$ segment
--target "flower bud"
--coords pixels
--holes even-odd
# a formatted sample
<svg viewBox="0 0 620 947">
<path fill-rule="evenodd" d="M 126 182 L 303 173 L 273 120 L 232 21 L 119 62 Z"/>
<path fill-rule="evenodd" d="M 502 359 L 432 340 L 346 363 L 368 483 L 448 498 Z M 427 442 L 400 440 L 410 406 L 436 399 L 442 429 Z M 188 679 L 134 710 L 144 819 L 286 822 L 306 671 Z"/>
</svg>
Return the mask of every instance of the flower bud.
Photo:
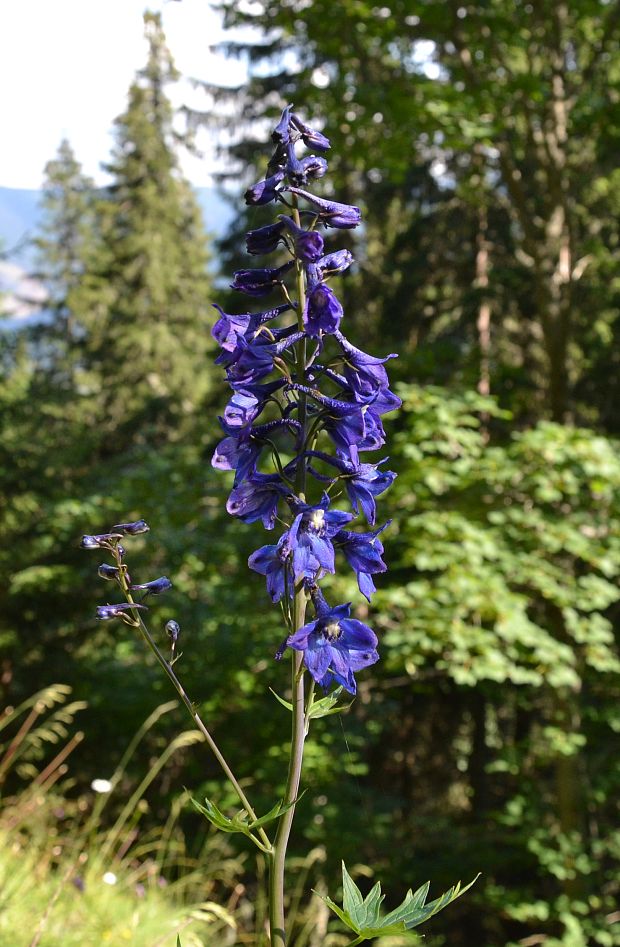
<svg viewBox="0 0 620 947">
<path fill-rule="evenodd" d="M 113 580 L 118 579 L 119 575 L 119 571 L 118 567 L 107 564 L 100 564 L 98 568 L 98 575 L 102 578 L 106 580 Z"/>
<path fill-rule="evenodd" d="M 124 535 L 136 535 L 148 532 L 150 528 L 146 522 L 142 519 L 132 522 L 118 524 L 112 527 L 112 532 L 118 532 Z"/>
<path fill-rule="evenodd" d="M 172 583 L 168 577 L 163 576 L 159 578 L 143 584 L 133 584 L 129 587 L 132 591 L 141 590 L 153 594 L 160 594 L 172 588 Z"/>
</svg>

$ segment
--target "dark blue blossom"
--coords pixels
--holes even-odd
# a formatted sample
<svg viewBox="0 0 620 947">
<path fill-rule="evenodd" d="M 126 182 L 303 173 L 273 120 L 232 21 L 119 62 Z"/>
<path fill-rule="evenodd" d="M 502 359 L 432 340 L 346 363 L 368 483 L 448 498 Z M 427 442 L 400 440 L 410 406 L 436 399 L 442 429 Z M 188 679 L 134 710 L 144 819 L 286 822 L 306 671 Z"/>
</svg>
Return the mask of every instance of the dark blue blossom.
<svg viewBox="0 0 620 947">
<path fill-rule="evenodd" d="M 342 249 L 326 255 L 318 261 L 318 269 L 320 273 L 320 278 L 325 279 L 330 276 L 342 273 L 353 263 L 353 257 L 350 251 L 346 249 Z"/>
<path fill-rule="evenodd" d="M 167 576 L 162 576 L 143 584 L 134 584 L 130 585 L 130 590 L 142 590 L 148 593 L 158 595 L 172 588 L 172 582 Z"/>
<path fill-rule="evenodd" d="M 260 297 L 268 294 L 281 282 L 283 277 L 293 266 L 293 261 L 290 261 L 277 268 L 247 269 L 233 272 L 233 280 L 230 284 L 231 288 L 255 297 Z"/>
<path fill-rule="evenodd" d="M 379 658 L 377 650 L 378 639 L 372 629 L 360 621 L 350 618 L 350 603 L 330 608 L 325 605 L 317 609 L 317 618 L 299 629 L 287 639 L 287 646 L 303 652 L 305 665 L 316 682 L 326 688 L 335 680 L 352 694 L 356 693 L 355 672 L 376 663 Z"/>
<path fill-rule="evenodd" d="M 136 625 L 137 623 L 136 617 L 131 613 L 138 609 L 145 609 L 146 606 L 139 604 L 126 602 L 112 605 L 106 605 L 97 607 L 97 620 L 109 620 L 119 618 L 127 624 Z"/>
<path fill-rule="evenodd" d="M 80 544 L 80 548 L 89 549 L 113 548 L 117 542 L 123 535 L 119 532 L 111 532 L 109 533 L 90 535 L 83 535 Z"/>
<path fill-rule="evenodd" d="M 288 595 L 292 596 L 294 588 L 292 578 L 292 553 L 288 531 L 280 539 L 276 545 L 266 545 L 255 551 L 248 559 L 248 564 L 250 568 L 266 577 L 267 589 L 272 601 L 276 604 L 287 592 L 288 585 Z"/>
<path fill-rule="evenodd" d="M 282 226 L 285 226 L 293 236 L 295 253 L 296 257 L 304 262 L 309 263 L 315 262 L 320 259 L 323 253 L 324 243 L 322 236 L 317 231 L 305 230 L 297 225 L 290 217 L 282 216 L 281 219 Z"/>
<path fill-rule="evenodd" d="M 220 312 L 220 317 L 211 330 L 213 337 L 224 351 L 233 352 L 240 336 L 253 335 L 260 326 L 277 317 L 291 308 L 290 304 L 286 303 L 261 313 L 246 313 L 238 315 L 231 315 L 226 313 L 215 303 L 214 307 Z"/>
<path fill-rule="evenodd" d="M 276 250 L 278 246 L 283 240 L 283 235 L 284 225 L 281 221 L 273 224 L 270 224 L 249 232 L 246 235 L 246 248 L 248 253 L 254 255 L 259 255 L 268 254 Z"/>
<path fill-rule="evenodd" d="M 274 529 L 278 505 L 281 499 L 290 493 L 289 489 L 282 483 L 279 474 L 267 475 L 255 472 L 232 490 L 227 503 L 227 511 L 245 522 L 250 523 L 261 520 L 266 529 Z"/>
<path fill-rule="evenodd" d="M 315 579 L 320 571 L 331 573 L 335 572 L 332 538 L 344 525 L 353 519 L 353 514 L 338 510 L 329 510 L 330 502 L 328 494 L 323 494 L 321 501 L 315 505 L 309 505 L 298 501 L 293 504 L 297 514 L 287 534 L 287 543 L 292 555 L 293 574 L 296 582 L 303 578 Z"/>
<path fill-rule="evenodd" d="M 327 151 L 330 147 L 330 142 L 328 138 L 320 132 L 312 128 L 302 121 L 297 114 L 293 113 L 291 116 L 291 123 L 301 136 L 305 145 L 310 148 L 313 148 L 320 151 Z"/>
<path fill-rule="evenodd" d="M 290 114 L 293 107 L 289 105 L 284 108 L 279 121 L 273 130 L 271 137 L 274 142 L 286 145 L 290 139 Z"/>
<path fill-rule="evenodd" d="M 389 526 L 391 521 L 388 522 L 374 531 L 361 533 L 345 530 L 338 531 L 334 539 L 334 543 L 344 554 L 351 568 L 355 571 L 360 592 L 369 600 L 376 589 L 371 575 L 387 571 L 387 567 L 382 558 L 384 547 L 378 538 L 379 534 Z"/>
<path fill-rule="evenodd" d="M 391 471 L 381 471 L 377 468 L 387 459 L 375 464 L 360 463 L 357 456 L 353 460 L 350 453 L 337 452 L 336 458 L 321 451 L 309 451 L 308 456 L 315 457 L 338 469 L 343 478 L 343 482 L 351 503 L 354 512 L 358 513 L 360 508 L 369 524 L 374 525 L 376 517 L 376 497 L 380 495 L 390 487 L 396 477 L 395 473 Z"/>
<path fill-rule="evenodd" d="M 361 212 L 359 207 L 324 199 L 310 193 L 295 186 L 289 186 L 287 190 L 306 200 L 315 208 L 321 222 L 327 227 L 342 229 L 353 229 L 361 223 Z"/>
<path fill-rule="evenodd" d="M 114 566 L 110 564 L 103 563 L 98 566 L 98 575 L 102 578 L 108 581 L 113 580 L 118 580 L 119 578 L 120 571 L 118 566 Z"/>
<path fill-rule="evenodd" d="M 117 524 L 111 528 L 111 533 L 121 533 L 124 535 L 132 535 L 130 536 L 141 534 L 148 532 L 150 528 L 146 522 L 142 519 L 132 522 Z"/>
<path fill-rule="evenodd" d="M 259 182 L 247 189 L 244 196 L 246 204 L 251 205 L 260 205 L 268 203 L 276 199 L 278 193 L 277 189 L 284 179 L 284 172 L 280 170 L 274 174 Z"/>
<path fill-rule="evenodd" d="M 318 283 L 309 293 L 303 315 L 303 321 L 307 334 L 311 337 L 318 337 L 320 332 L 333 333 L 338 329 L 343 313 L 343 307 L 330 287 L 322 283 Z"/>
</svg>

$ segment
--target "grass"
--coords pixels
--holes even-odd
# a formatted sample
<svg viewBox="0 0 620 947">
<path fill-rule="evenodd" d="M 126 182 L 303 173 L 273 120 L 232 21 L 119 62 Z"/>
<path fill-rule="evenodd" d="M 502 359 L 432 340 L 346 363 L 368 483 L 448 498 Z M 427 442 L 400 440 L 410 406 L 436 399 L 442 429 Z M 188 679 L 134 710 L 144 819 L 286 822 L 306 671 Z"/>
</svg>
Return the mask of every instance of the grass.
<svg viewBox="0 0 620 947">
<path fill-rule="evenodd" d="M 109 792 L 74 795 L 67 760 L 84 735 L 73 731 L 74 720 L 84 704 L 68 702 L 70 689 L 59 684 L 45 689 L 19 707 L 5 711 L 0 721 L 0 789 L 9 773 L 22 775 L 24 785 L 10 797 L 0 797 L 0 947 L 96 947 L 129 944 L 139 947 L 176 947 L 178 934 L 184 947 L 237 944 L 234 880 L 243 867 L 230 856 L 219 837 L 209 836 L 199 860 L 189 859 L 176 819 L 186 800 L 183 795 L 176 801 L 165 825 L 150 834 L 140 829 L 144 793 L 175 753 L 197 740 L 195 732 L 181 733 L 161 754 L 139 785 L 134 788 L 113 824 L 106 828 L 106 807 L 126 775 L 126 766 L 145 734 L 175 703 L 164 704 L 155 711 L 132 740 L 110 781 Z M 228 905 L 218 902 L 225 894 Z"/>
</svg>

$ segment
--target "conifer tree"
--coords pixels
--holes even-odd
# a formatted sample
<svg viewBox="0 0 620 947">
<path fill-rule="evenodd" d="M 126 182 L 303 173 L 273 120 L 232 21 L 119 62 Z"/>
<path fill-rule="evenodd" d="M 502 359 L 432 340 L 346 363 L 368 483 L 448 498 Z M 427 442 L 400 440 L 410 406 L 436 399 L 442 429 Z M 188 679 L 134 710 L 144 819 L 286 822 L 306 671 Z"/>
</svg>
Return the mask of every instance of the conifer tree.
<svg viewBox="0 0 620 947">
<path fill-rule="evenodd" d="M 188 144 L 188 138 L 175 130 L 173 110 L 165 88 L 178 78 L 157 14 L 146 13 L 145 30 L 149 48 L 147 62 L 130 87 L 127 109 L 115 122 L 116 142 L 111 161 L 106 168 L 113 178 L 106 198 L 101 204 L 102 247 L 97 266 L 84 283 L 83 296 L 91 311 L 87 362 L 101 380 L 100 430 L 115 436 L 117 447 L 139 432 L 141 438 L 177 429 L 183 416 L 191 415 L 209 389 L 205 371 L 210 319 L 208 261 L 203 224 L 196 199 L 179 169 L 177 147 Z"/>
<path fill-rule="evenodd" d="M 47 308 L 51 318 L 34 333 L 43 345 L 46 374 L 52 376 L 55 387 L 74 387 L 78 356 L 78 341 L 83 334 L 85 314 L 80 311 L 79 302 L 82 283 L 96 256 L 98 233 L 95 211 L 95 193 L 93 180 L 84 174 L 68 140 L 62 139 L 56 157 L 48 162 L 45 169 L 46 175 L 41 203 L 42 217 L 41 232 L 34 242 L 37 253 L 37 278 L 44 282 L 48 292 Z"/>
</svg>

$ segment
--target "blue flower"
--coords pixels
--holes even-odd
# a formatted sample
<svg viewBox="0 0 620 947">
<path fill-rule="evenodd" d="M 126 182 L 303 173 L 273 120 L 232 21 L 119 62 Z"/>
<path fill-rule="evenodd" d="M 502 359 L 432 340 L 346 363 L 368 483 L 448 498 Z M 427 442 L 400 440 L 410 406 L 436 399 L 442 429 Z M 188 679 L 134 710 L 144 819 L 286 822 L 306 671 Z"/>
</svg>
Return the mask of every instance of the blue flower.
<svg viewBox="0 0 620 947">
<path fill-rule="evenodd" d="M 282 282 L 282 278 L 295 263 L 290 261 L 277 268 L 268 268 L 239 270 L 233 273 L 233 280 L 230 284 L 231 288 L 251 296 L 258 297 L 266 295 Z"/>
<path fill-rule="evenodd" d="M 121 532 L 111 532 L 111 533 L 88 535 L 83 535 L 79 546 L 84 549 L 99 549 L 103 548 L 110 549 L 114 548 L 118 540 L 122 538 Z"/>
<path fill-rule="evenodd" d="M 263 180 L 258 182 L 246 190 L 244 197 L 247 205 L 260 205 L 268 203 L 276 199 L 278 195 L 277 189 L 284 179 L 284 172 L 281 170 Z"/>
<path fill-rule="evenodd" d="M 292 552 L 290 546 L 288 531 L 280 539 L 276 545 L 266 545 L 255 551 L 248 559 L 248 564 L 250 568 L 266 577 L 267 589 L 272 601 L 276 604 L 287 592 L 292 597 L 294 590 L 292 578 L 291 565 Z"/>
<path fill-rule="evenodd" d="M 294 186 L 289 186 L 288 191 L 306 199 L 316 210 L 320 220 L 326 227 L 332 227 L 340 229 L 353 229 L 361 223 L 361 210 L 356 206 L 327 200 Z"/>
<path fill-rule="evenodd" d="M 334 549 L 331 539 L 343 526 L 354 518 L 352 514 L 337 510 L 329 510 L 330 501 L 328 495 L 324 493 L 321 502 L 315 505 L 309 505 L 298 500 L 293 502 L 297 514 L 287 534 L 287 544 L 292 553 L 293 572 L 296 583 L 302 578 L 315 579 L 320 571 L 332 573 L 335 571 L 334 560 Z"/>
<path fill-rule="evenodd" d="M 120 603 L 118 604 L 101 606 L 97 607 L 97 620 L 110 620 L 115 618 L 119 618 L 127 624 L 134 626 L 138 624 L 136 617 L 132 615 L 133 611 L 139 609 L 145 609 L 146 606 L 134 603 Z"/>
<path fill-rule="evenodd" d="M 293 236 L 295 252 L 296 257 L 306 263 L 313 263 L 320 259 L 323 253 L 324 246 L 324 242 L 321 234 L 316 231 L 310 230 L 305 230 L 297 225 L 290 217 L 284 216 L 280 218 L 283 225 L 290 231 Z"/>
<path fill-rule="evenodd" d="M 318 283 L 308 296 L 303 315 L 303 321 L 307 334 L 311 337 L 318 337 L 320 332 L 333 333 L 338 329 L 343 313 L 343 307 L 331 289 L 323 283 Z"/>
<path fill-rule="evenodd" d="M 261 255 L 270 253 L 276 250 L 278 246 L 283 240 L 283 232 L 284 226 L 282 222 L 276 222 L 246 233 L 246 248 L 248 253 L 254 255 Z"/>
<path fill-rule="evenodd" d="M 279 475 L 254 472 L 238 486 L 233 488 L 227 503 L 227 511 L 247 523 L 255 522 L 260 519 L 266 529 L 274 529 L 279 501 L 291 492 L 282 483 Z"/>
<path fill-rule="evenodd" d="M 170 579 L 164 575 L 159 578 L 143 584 L 134 584 L 130 585 L 130 590 L 142 590 L 148 593 L 158 595 L 172 588 L 172 583 Z"/>
<path fill-rule="evenodd" d="M 342 249 L 326 255 L 317 261 L 321 279 L 325 279 L 330 276 L 342 273 L 352 264 L 354 259 L 350 251 L 346 249 Z"/>
<path fill-rule="evenodd" d="M 315 681 L 326 688 L 335 680 L 352 694 L 356 694 L 355 672 L 376 663 L 379 658 L 377 647 L 378 641 L 374 632 L 362 622 L 350 618 L 350 603 L 332 608 L 319 606 L 316 619 L 302 627 L 287 639 L 287 646 L 304 653 L 304 663 Z"/>
<path fill-rule="evenodd" d="M 329 150 L 330 146 L 330 140 L 320 132 L 305 124 L 294 112 L 290 117 L 292 125 L 299 133 L 303 141 L 306 146 L 321 151 Z"/>
<path fill-rule="evenodd" d="M 387 571 L 387 567 L 382 558 L 384 547 L 378 538 L 379 534 L 389 526 L 391 521 L 389 521 L 375 531 L 360 533 L 341 529 L 334 539 L 334 543 L 344 554 L 349 564 L 355 572 L 360 592 L 370 601 L 371 596 L 376 590 L 371 575 Z"/>
<path fill-rule="evenodd" d="M 343 482 L 355 513 L 359 513 L 360 507 L 369 524 L 374 525 L 376 514 L 376 505 L 375 498 L 389 488 L 397 476 L 393 471 L 379 471 L 378 467 L 387 461 L 387 458 L 376 464 L 360 463 L 357 457 L 352 458 L 350 453 L 338 452 L 336 458 L 321 451 L 309 451 L 308 456 L 315 457 L 337 468 L 343 477 Z M 322 480 L 323 477 L 310 468 L 315 477 Z"/>
<path fill-rule="evenodd" d="M 142 519 L 136 521 L 114 525 L 111 529 L 111 533 L 121 533 L 124 535 L 132 535 L 130 536 L 141 534 L 148 532 L 150 528 L 146 522 Z"/>
<path fill-rule="evenodd" d="M 288 144 L 290 137 L 290 114 L 292 107 L 290 105 L 285 107 L 281 114 L 280 120 L 274 129 L 271 136 L 273 141 L 284 145 Z"/>
<path fill-rule="evenodd" d="M 240 336 L 253 335 L 259 327 L 290 309 L 290 305 L 286 303 L 265 312 L 253 314 L 249 313 L 234 315 L 226 314 L 217 304 L 213 306 L 220 312 L 220 317 L 216 322 L 211 331 L 212 336 L 222 349 L 231 353 L 235 348 Z"/>
</svg>

